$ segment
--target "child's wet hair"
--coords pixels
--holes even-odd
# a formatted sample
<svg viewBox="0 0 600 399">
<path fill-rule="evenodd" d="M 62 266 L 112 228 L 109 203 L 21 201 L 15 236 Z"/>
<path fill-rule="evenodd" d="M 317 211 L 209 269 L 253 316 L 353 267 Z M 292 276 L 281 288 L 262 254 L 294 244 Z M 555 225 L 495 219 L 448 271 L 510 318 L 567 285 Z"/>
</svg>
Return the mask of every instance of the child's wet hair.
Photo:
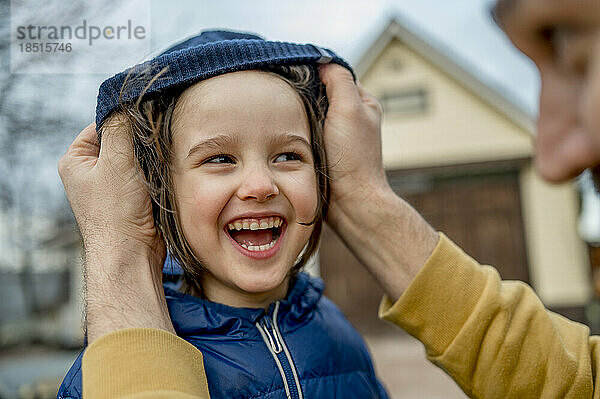
<svg viewBox="0 0 600 399">
<path fill-rule="evenodd" d="M 197 256 L 185 237 L 179 217 L 172 176 L 173 140 L 171 125 L 175 105 L 182 92 L 191 86 L 177 88 L 157 94 L 147 95 L 142 94 L 135 102 L 122 102 L 115 112 L 119 117 L 111 117 L 101 126 L 101 131 L 116 124 L 130 132 L 137 162 L 152 200 L 154 220 L 164 239 L 171 256 L 182 266 L 184 283 L 182 289 L 186 293 L 204 297 L 201 283 L 203 275 L 206 271 L 202 264 L 202 259 Z M 318 202 L 316 213 L 312 221 L 303 225 L 314 225 L 314 229 L 300 258 L 291 270 L 293 277 L 315 252 L 318 247 L 329 199 L 329 187 L 327 163 L 323 140 L 323 126 L 328 105 L 324 87 L 319 80 L 317 68 L 312 65 L 287 65 L 263 68 L 259 70 L 275 74 L 286 82 L 298 93 L 307 115 L 311 133 L 311 146 L 317 182 Z M 160 78 L 162 71 L 150 73 L 126 80 L 121 92 L 126 92 L 129 85 L 147 84 L 148 88 L 152 81 Z"/>
</svg>

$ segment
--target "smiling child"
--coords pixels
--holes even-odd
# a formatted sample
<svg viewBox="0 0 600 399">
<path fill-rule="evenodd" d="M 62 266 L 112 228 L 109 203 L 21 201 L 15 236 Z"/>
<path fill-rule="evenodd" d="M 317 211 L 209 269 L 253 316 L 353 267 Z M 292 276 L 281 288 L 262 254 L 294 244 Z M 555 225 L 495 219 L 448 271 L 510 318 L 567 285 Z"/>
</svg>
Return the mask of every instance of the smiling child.
<svg viewBox="0 0 600 399">
<path fill-rule="evenodd" d="M 241 71 L 218 76 L 195 84 L 182 94 L 175 105 L 171 125 L 173 137 L 173 181 L 179 216 L 184 235 L 206 271 L 201 282 L 204 295 L 212 301 L 238 307 L 264 307 L 286 296 L 290 270 L 314 229 L 314 225 L 306 226 L 296 222 L 312 222 L 318 211 L 318 190 L 311 145 L 310 128 L 302 101 L 292 86 L 272 72 Z"/>
<path fill-rule="evenodd" d="M 326 157 L 323 148 L 323 125 L 327 104 L 324 88 L 318 79 L 317 63 L 335 62 L 351 68 L 333 52 L 315 46 L 266 41 L 254 35 L 211 30 L 180 43 L 149 62 L 132 68 L 104 82 L 100 89 L 97 112 L 99 140 L 104 128 L 117 126 L 131 133 L 135 154 L 153 202 L 154 219 L 163 236 L 168 251 L 184 271 L 178 283 L 165 282 L 165 294 L 175 332 L 203 352 L 211 398 L 388 398 L 375 375 L 370 355 L 361 337 L 332 302 L 322 296 L 323 282 L 299 271 L 317 248 L 327 208 L 328 189 Z M 64 379 L 58 398 L 81 397 L 80 356 Z"/>
</svg>

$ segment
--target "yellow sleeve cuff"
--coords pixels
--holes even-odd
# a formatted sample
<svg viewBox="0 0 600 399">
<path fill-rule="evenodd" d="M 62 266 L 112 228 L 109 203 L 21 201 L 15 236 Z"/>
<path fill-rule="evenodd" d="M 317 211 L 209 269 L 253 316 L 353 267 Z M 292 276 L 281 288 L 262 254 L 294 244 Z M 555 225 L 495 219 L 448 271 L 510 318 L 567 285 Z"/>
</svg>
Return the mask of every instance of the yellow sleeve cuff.
<svg viewBox="0 0 600 399">
<path fill-rule="evenodd" d="M 136 328 L 116 331 L 97 339 L 85 351 L 82 362 L 83 397 L 87 399 L 100 398 L 155 398 L 162 397 L 185 398 L 209 398 L 208 386 L 205 374 L 201 352 L 191 344 L 171 333 L 156 329 Z"/>
</svg>

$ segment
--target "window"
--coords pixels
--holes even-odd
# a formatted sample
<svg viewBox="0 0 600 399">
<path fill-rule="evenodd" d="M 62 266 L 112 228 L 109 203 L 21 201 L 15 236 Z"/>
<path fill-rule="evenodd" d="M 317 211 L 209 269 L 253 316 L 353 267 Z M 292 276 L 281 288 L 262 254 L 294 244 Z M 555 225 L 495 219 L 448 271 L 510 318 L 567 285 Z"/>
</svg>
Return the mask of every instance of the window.
<svg viewBox="0 0 600 399">
<path fill-rule="evenodd" d="M 388 60 L 387 64 L 387 68 L 392 71 L 399 71 L 403 69 L 405 65 L 403 60 L 400 58 L 392 58 Z"/>
<path fill-rule="evenodd" d="M 418 88 L 414 89 L 408 89 L 384 94 L 381 99 L 382 106 L 384 107 L 386 113 L 393 115 L 408 115 L 422 113 L 428 108 L 428 94 L 426 90 L 422 88 Z"/>
</svg>

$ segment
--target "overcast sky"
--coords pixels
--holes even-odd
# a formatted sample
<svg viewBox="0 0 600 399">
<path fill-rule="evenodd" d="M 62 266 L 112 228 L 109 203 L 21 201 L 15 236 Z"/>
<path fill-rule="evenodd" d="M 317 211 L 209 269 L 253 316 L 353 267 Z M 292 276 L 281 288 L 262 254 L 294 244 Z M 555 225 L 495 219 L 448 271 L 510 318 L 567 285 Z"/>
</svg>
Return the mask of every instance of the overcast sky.
<svg viewBox="0 0 600 399">
<path fill-rule="evenodd" d="M 135 0 L 139 2 L 147 1 L 151 6 L 151 18 L 150 31 L 152 54 L 134 54 L 135 59 L 140 61 L 163 50 L 171 45 L 203 30 L 219 28 L 253 32 L 271 40 L 313 43 L 332 49 L 352 63 L 356 62 L 391 19 L 395 17 L 412 30 L 433 44 L 476 76 L 531 114 L 535 114 L 537 108 L 538 78 L 533 65 L 513 47 L 491 19 L 489 10 L 494 0 L 305 0 L 299 1 L 285 0 L 185 0 L 174 2 L 162 0 Z M 76 81 L 75 91 L 82 95 L 77 100 L 87 119 L 92 120 L 94 116 L 95 98 L 99 84 L 112 74 L 131 66 L 131 53 L 130 60 L 121 62 L 117 61 L 113 72 L 109 74 L 81 76 Z"/>
<path fill-rule="evenodd" d="M 532 65 L 513 47 L 491 20 L 489 11 L 493 0 L 313 0 L 293 1 L 271 0 L 256 1 L 236 0 L 216 0 L 167 2 L 154 0 L 152 4 L 152 19 L 151 33 L 153 50 L 165 48 L 173 42 L 209 28 L 227 28 L 258 33 L 268 39 L 288 41 L 311 42 L 333 49 L 351 62 L 356 61 L 390 19 L 396 16 L 410 25 L 413 29 L 433 42 L 479 77 L 530 111 L 535 110 L 537 102 L 538 80 Z"/>
</svg>

